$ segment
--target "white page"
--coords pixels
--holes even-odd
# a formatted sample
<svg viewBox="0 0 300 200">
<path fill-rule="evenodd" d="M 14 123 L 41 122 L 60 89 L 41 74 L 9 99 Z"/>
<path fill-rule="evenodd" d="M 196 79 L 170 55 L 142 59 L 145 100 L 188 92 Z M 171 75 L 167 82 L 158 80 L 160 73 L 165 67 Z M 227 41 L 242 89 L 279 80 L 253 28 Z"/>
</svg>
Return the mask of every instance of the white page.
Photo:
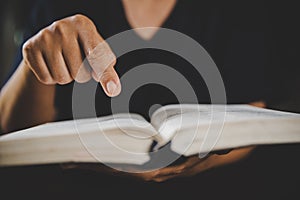
<svg viewBox="0 0 300 200">
<path fill-rule="evenodd" d="M 259 108 L 245 104 L 227 105 L 224 108 L 224 105 L 202 105 L 192 104 L 188 105 L 182 104 L 184 105 L 172 105 L 161 108 L 154 113 L 151 120 L 154 127 L 158 130 L 161 143 L 160 146 L 163 145 L 173 138 L 176 133 L 180 132 L 184 132 L 184 130 L 189 129 L 196 130 L 198 125 L 201 129 L 202 139 L 206 133 L 207 140 L 211 140 L 212 143 L 207 146 L 211 146 L 215 143 L 212 140 L 217 140 L 221 133 L 213 133 L 212 129 L 221 132 L 224 124 L 233 123 L 265 120 L 269 120 L 294 119 L 292 118 L 300 119 L 298 114 Z M 209 132 L 210 125 L 214 125 Z M 189 137 L 195 136 L 196 133 Z M 252 128 L 251 127 L 244 127 L 246 128 Z M 190 138 L 191 141 L 194 138 Z M 300 131 L 300 124 L 299 129 Z"/>
<path fill-rule="evenodd" d="M 287 143 L 300 142 L 300 115 L 294 113 L 277 111 L 268 109 L 259 108 L 247 105 L 227 105 L 225 118 L 222 112 L 213 112 L 214 120 L 211 120 L 212 113 L 208 109 L 200 110 L 196 112 L 187 112 L 182 115 L 174 115 L 168 119 L 160 126 L 164 128 L 161 134 L 170 137 L 172 136 L 172 143 L 171 148 L 178 153 L 186 155 L 189 155 L 201 152 L 202 153 L 208 152 L 212 150 L 218 150 L 230 148 L 235 148 L 250 145 Z"/>
<path fill-rule="evenodd" d="M 153 136 L 156 132 L 152 125 L 139 115 L 126 113 L 112 116 L 56 122 L 49 123 L 19 131 L 14 132 L 0 137 L 0 166 L 39 164 L 67 162 L 96 162 L 117 163 L 142 164 L 150 159 L 148 152 L 153 140 Z"/>
</svg>

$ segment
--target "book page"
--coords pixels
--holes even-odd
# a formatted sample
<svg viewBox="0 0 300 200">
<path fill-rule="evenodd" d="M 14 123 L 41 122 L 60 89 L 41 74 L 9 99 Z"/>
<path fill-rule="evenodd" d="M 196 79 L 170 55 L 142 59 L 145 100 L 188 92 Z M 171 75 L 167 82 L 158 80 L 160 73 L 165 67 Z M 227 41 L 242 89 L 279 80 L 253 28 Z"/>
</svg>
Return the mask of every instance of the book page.
<svg viewBox="0 0 300 200">
<path fill-rule="evenodd" d="M 147 121 L 141 116 L 137 114 L 118 113 L 118 114 L 112 115 L 94 118 L 90 118 L 71 120 L 53 122 L 47 123 L 26 129 L 10 133 L 1 137 L 1 140 L 14 140 L 23 139 L 28 137 L 32 138 L 33 137 L 43 137 L 54 136 L 59 135 L 57 136 L 77 134 L 79 128 L 83 132 L 87 132 L 92 131 L 99 128 L 100 125 L 103 129 L 108 128 L 112 129 L 113 128 L 118 128 L 118 123 L 120 127 L 129 126 L 138 127 L 140 126 L 151 129 L 151 127 Z"/>
<path fill-rule="evenodd" d="M 113 116 L 101 117 L 97 118 L 81 119 L 49 123 L 11 133 L 0 137 L 0 166 L 24 165 L 69 162 L 95 162 L 125 164 L 142 164 L 148 161 L 150 158 L 148 154 L 153 140 L 153 135 L 157 134 L 155 130 L 150 123 L 145 120 L 142 116 L 135 114 L 120 113 Z"/>
<path fill-rule="evenodd" d="M 254 122 L 275 120 L 300 119 L 298 114 L 254 107 L 246 104 L 220 105 L 204 105 L 184 104 L 182 105 L 172 105 L 163 107 L 154 112 L 151 121 L 153 125 L 158 131 L 160 140 L 162 145 L 171 140 L 175 135 L 180 133 L 182 139 L 186 144 L 190 144 L 196 137 L 204 139 L 205 138 L 212 143 L 207 146 L 213 146 L 222 133 L 223 126 L 234 123 L 244 123 L 246 128 L 253 128 L 246 125 L 256 124 Z M 201 133 L 195 133 L 196 129 L 201 129 Z M 193 132 L 192 136 L 191 133 L 184 135 L 184 132 L 192 132 Z M 217 130 L 219 133 L 214 134 Z M 181 142 L 177 139 L 177 143 Z M 208 150 L 208 147 L 204 149 Z M 300 124 L 299 129 L 300 131 Z"/>
<path fill-rule="evenodd" d="M 220 105 L 200 104 L 176 104 L 172 105 L 163 106 L 154 112 L 151 118 L 151 123 L 156 130 L 158 130 L 159 134 L 156 138 L 159 142 L 162 145 L 166 144 L 173 136 L 177 130 L 183 128 L 187 126 L 194 125 L 197 123 L 202 124 L 208 124 L 213 119 L 214 121 L 223 120 L 224 116 L 225 107 L 224 105 Z M 211 114 L 214 113 L 214 115 Z"/>
</svg>

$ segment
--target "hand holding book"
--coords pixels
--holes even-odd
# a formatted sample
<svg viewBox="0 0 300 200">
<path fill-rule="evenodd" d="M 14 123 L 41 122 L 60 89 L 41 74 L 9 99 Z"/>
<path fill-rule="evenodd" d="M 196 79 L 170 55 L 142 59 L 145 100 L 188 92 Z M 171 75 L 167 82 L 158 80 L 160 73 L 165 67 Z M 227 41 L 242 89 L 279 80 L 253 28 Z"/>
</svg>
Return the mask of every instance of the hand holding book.
<svg viewBox="0 0 300 200">
<path fill-rule="evenodd" d="M 177 164 L 173 164 L 160 169 L 157 169 L 153 171 L 138 173 L 129 173 L 114 169 L 99 163 L 97 164 L 93 163 L 93 164 L 88 163 L 84 164 L 61 164 L 62 170 L 86 170 L 93 171 L 97 173 L 111 173 L 115 175 L 126 176 L 147 181 L 151 181 L 160 182 L 168 180 L 173 178 L 184 177 L 192 176 L 215 167 L 220 167 L 224 165 L 239 161 L 246 157 L 251 153 L 255 146 L 250 147 L 238 148 L 233 150 L 227 151 L 222 151 L 222 153 L 216 152 L 204 158 L 201 158 L 197 155 L 187 157 L 183 159 L 183 161 Z M 264 108 L 265 106 L 264 102 L 254 102 L 249 105 Z"/>
<path fill-rule="evenodd" d="M 216 105 L 194 104 L 165 105 L 152 113 L 151 122 L 146 121 L 142 116 L 135 114 L 123 113 L 97 118 L 83 119 L 49 123 L 23 130 L 14 132 L 0 137 L 0 167 L 54 164 L 62 165 L 64 169 L 84 169 L 130 176 L 149 180 L 162 181 L 176 177 L 190 176 L 211 168 L 220 166 L 234 162 L 243 158 L 250 153 L 255 145 L 265 145 L 291 143 L 300 143 L 300 114 L 260 108 L 247 105 Z M 210 137 L 215 135 L 219 137 Z"/>
<path fill-rule="evenodd" d="M 111 168 L 107 166 L 100 163 L 86 163 L 82 164 L 66 163 L 60 165 L 63 170 L 75 170 L 80 171 L 85 170 L 92 171 L 96 173 L 107 173 L 118 176 L 122 176 L 131 177 L 139 180 L 148 181 L 162 182 L 173 178 L 186 177 L 192 176 L 210 169 L 213 168 L 220 167 L 224 165 L 239 161 L 241 160 L 251 153 L 251 151 L 256 147 L 246 147 L 242 148 L 239 148 L 222 155 L 212 154 L 204 158 L 200 158 L 196 155 L 184 158 L 183 159 L 184 161 L 177 164 L 172 165 L 159 169 L 147 172 L 135 173 L 130 173 Z"/>
</svg>

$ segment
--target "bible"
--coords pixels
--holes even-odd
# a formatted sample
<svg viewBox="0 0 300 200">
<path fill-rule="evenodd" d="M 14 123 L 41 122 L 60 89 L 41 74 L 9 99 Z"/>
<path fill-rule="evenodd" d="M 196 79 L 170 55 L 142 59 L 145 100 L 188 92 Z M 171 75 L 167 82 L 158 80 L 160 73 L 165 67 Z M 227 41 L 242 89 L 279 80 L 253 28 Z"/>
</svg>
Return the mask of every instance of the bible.
<svg viewBox="0 0 300 200">
<path fill-rule="evenodd" d="M 0 167 L 12 166 L 35 165 L 57 163 L 92 163 L 99 162 L 103 163 L 143 165 L 151 160 L 151 155 L 162 150 L 165 146 L 169 145 L 169 150 L 181 156 L 186 157 L 193 155 L 204 155 L 210 152 L 232 149 L 255 145 L 265 145 L 289 143 L 300 143 L 300 114 L 255 107 L 250 105 L 239 104 L 223 105 L 201 104 L 175 104 L 160 107 L 152 114 L 150 122 L 146 121 L 141 115 L 132 113 L 121 113 L 108 116 L 52 122 L 13 132 L 0 137 Z"/>
</svg>

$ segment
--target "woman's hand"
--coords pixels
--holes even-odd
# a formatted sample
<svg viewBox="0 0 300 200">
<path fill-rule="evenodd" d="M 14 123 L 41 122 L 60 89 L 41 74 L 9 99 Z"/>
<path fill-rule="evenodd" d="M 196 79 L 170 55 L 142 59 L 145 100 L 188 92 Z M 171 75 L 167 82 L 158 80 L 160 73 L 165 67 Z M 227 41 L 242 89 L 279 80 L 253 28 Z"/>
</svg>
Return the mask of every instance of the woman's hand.
<svg viewBox="0 0 300 200">
<path fill-rule="evenodd" d="M 120 81 L 116 72 L 113 68 L 116 62 L 116 57 L 108 45 L 99 34 L 95 26 L 91 20 L 85 16 L 81 15 L 77 15 L 68 17 L 55 22 L 42 30 L 26 42 L 23 47 L 23 55 L 25 63 L 33 72 L 40 82 L 47 85 L 60 84 L 67 84 L 74 80 L 78 82 L 87 82 L 92 78 L 100 82 L 104 90 L 108 96 L 115 96 L 119 94 L 121 89 Z M 82 64 L 85 58 L 86 57 L 89 64 Z"/>
<path fill-rule="evenodd" d="M 224 155 L 220 155 L 214 154 L 202 159 L 197 156 L 188 157 L 184 163 L 177 165 L 173 166 L 169 166 L 164 168 L 149 172 L 132 174 L 131 175 L 137 178 L 149 181 L 153 181 L 160 182 L 168 180 L 174 178 L 185 177 L 189 177 L 210 169 L 214 168 L 235 162 L 244 158 L 255 148 L 253 147 L 248 147 L 246 148 L 242 148 L 234 150 Z"/>
<path fill-rule="evenodd" d="M 23 47 L 23 60 L 16 71 L 5 85 L 0 92 L 0 126 L 4 134 L 47 122 L 54 121 L 56 114 L 56 109 L 54 104 L 55 98 L 55 84 L 66 84 L 74 80 L 78 82 L 87 82 L 92 78 L 100 82 L 105 92 L 109 96 L 115 96 L 119 94 L 121 90 L 120 80 L 116 72 L 113 68 L 116 62 L 116 57 L 108 45 L 99 34 L 93 22 L 88 18 L 82 15 L 75 15 L 57 21 L 43 29 L 25 43 Z"/>
<path fill-rule="evenodd" d="M 148 181 L 162 182 L 174 178 L 185 177 L 189 177 L 197 174 L 212 168 L 214 168 L 235 162 L 244 158 L 255 148 L 253 147 L 247 147 L 234 150 L 226 154 L 222 155 L 213 154 L 205 158 L 199 158 L 197 155 L 189 157 L 181 164 L 168 166 L 163 168 L 147 172 L 137 173 L 130 173 L 117 170 L 109 167 L 102 164 L 61 164 L 62 169 L 67 170 L 85 170 L 103 173 L 108 173 L 119 176 L 131 177 L 139 180 Z"/>
<path fill-rule="evenodd" d="M 174 178 L 183 177 L 187 177 L 192 176 L 207 170 L 218 167 L 228 164 L 236 162 L 241 160 L 249 155 L 255 147 L 247 147 L 235 149 L 225 154 L 215 154 L 209 155 L 204 158 L 199 158 L 197 155 L 189 157 L 182 163 L 177 165 L 172 165 L 159 169 L 152 171 L 140 173 L 129 173 L 116 170 L 101 164 L 102 165 L 96 164 L 63 164 L 62 167 L 64 169 L 81 169 L 99 172 L 103 172 L 110 173 L 116 175 L 126 176 L 148 181 L 162 182 Z M 259 107 L 265 107 L 265 102 L 254 102 L 249 104 L 251 105 Z"/>
<path fill-rule="evenodd" d="M 197 156 L 193 156 L 188 158 L 184 163 L 178 165 L 166 167 L 165 168 L 150 172 L 138 174 L 133 174 L 133 176 L 147 180 L 152 180 L 160 182 L 173 178 L 180 177 L 185 177 L 192 176 L 199 173 L 207 170 L 213 168 L 221 166 L 228 164 L 233 163 L 242 159 L 249 155 L 254 148 L 255 147 L 244 147 L 246 148 L 241 148 L 233 150 L 226 154 L 222 155 L 213 154 L 205 158 L 201 159 Z M 265 103 L 261 101 L 253 102 L 249 104 L 258 107 L 266 107 Z"/>
</svg>

